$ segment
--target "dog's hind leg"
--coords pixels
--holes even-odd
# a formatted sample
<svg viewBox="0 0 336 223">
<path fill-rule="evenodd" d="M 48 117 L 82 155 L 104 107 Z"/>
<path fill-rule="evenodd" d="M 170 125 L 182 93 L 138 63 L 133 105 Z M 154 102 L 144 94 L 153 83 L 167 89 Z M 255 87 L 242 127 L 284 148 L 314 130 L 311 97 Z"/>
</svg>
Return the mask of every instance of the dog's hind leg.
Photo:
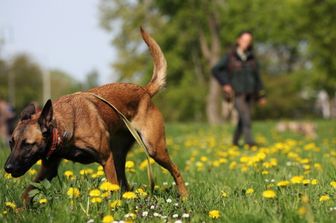
<svg viewBox="0 0 336 223">
<path fill-rule="evenodd" d="M 133 137 L 130 132 L 126 129 L 122 129 L 112 137 L 111 141 L 110 146 L 112 150 L 114 158 L 114 162 L 116 170 L 118 180 L 121 187 L 122 191 L 126 191 L 130 190 L 127 180 L 125 172 L 125 166 L 127 154 L 131 148 L 135 141 Z"/>
<path fill-rule="evenodd" d="M 164 128 L 163 119 L 161 113 L 152 105 L 146 112 L 132 121 L 132 123 L 139 132 L 148 150 L 149 155 L 159 164 L 163 167 L 168 170 L 173 177 L 176 183 L 179 193 L 182 198 L 187 198 L 188 194 L 184 181 L 177 166 L 173 163 L 169 156 L 166 146 L 165 137 L 165 132 Z"/>
</svg>

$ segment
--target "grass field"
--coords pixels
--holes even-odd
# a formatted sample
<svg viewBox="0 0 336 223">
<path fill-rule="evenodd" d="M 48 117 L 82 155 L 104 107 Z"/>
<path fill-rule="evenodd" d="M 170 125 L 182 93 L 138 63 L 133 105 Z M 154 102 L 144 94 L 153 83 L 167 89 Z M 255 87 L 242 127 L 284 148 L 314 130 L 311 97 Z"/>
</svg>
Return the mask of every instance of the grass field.
<svg viewBox="0 0 336 223">
<path fill-rule="evenodd" d="M 44 182 L 38 185 L 40 189 L 35 195 L 33 207 L 27 210 L 20 209 L 21 204 L 20 195 L 39 167 L 37 163 L 25 176 L 18 179 L 11 178 L 1 169 L 0 192 L 0 222 L 110 222 L 113 216 L 114 221 L 155 222 L 322 222 L 336 222 L 336 121 L 318 121 L 318 139 L 313 141 L 293 133 L 277 134 L 274 129 L 275 122 L 254 123 L 254 133 L 257 141 L 263 145 L 257 149 L 237 148 L 229 146 L 233 126 L 210 127 L 205 124 L 171 124 L 167 126 L 167 138 L 168 148 L 173 160 L 180 168 L 190 193 L 189 199 L 183 202 L 179 199 L 171 176 L 157 165 L 153 165 L 156 187 L 153 195 L 150 194 L 146 172 L 145 154 L 136 146 L 128 156 L 127 169 L 128 180 L 134 189 L 134 193 L 122 194 L 116 186 L 103 183 L 104 176 L 98 165 L 82 165 L 64 161 L 59 170 L 59 176 L 50 183 Z M 9 152 L 7 148 L 0 149 L 0 158 L 1 168 Z M 116 190 L 116 192 L 106 192 L 106 190 Z"/>
</svg>

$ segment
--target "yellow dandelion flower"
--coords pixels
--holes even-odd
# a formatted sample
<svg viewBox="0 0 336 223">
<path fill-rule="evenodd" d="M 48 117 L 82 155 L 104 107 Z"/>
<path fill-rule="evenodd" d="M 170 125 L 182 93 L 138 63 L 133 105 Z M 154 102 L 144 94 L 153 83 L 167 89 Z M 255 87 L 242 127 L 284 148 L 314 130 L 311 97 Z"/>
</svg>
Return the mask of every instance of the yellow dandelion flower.
<svg viewBox="0 0 336 223">
<path fill-rule="evenodd" d="M 108 191 L 107 191 L 101 194 L 102 199 L 103 198 L 105 198 L 109 197 L 111 193 Z"/>
<path fill-rule="evenodd" d="M 223 191 L 221 191 L 221 196 L 225 198 L 229 196 L 228 195 L 227 192 Z"/>
<path fill-rule="evenodd" d="M 336 188 L 336 181 L 332 181 L 331 183 L 330 181 L 330 185 L 334 188 Z"/>
<path fill-rule="evenodd" d="M 269 173 L 269 171 L 265 170 L 263 172 L 262 170 L 262 175 L 268 175 Z"/>
<path fill-rule="evenodd" d="M 104 174 L 105 174 L 103 170 L 99 170 L 95 173 L 97 177 L 98 176 L 104 176 Z"/>
<path fill-rule="evenodd" d="M 245 193 L 245 194 L 249 195 L 254 193 L 254 189 L 252 188 L 248 188 Z"/>
<path fill-rule="evenodd" d="M 86 168 L 88 169 L 84 169 L 80 170 L 80 175 L 89 175 L 93 173 L 93 170 L 90 168 Z"/>
<path fill-rule="evenodd" d="M 314 168 L 318 170 L 322 170 L 322 167 L 320 163 L 315 163 L 314 166 Z"/>
<path fill-rule="evenodd" d="M 100 188 L 99 186 L 100 190 L 105 191 L 118 191 L 120 190 L 120 186 L 116 184 L 112 184 L 112 183 L 105 181 L 107 182 L 103 182 L 100 186 Z"/>
<path fill-rule="evenodd" d="M 216 160 L 212 162 L 212 165 L 215 167 L 219 167 L 220 166 L 220 162 L 217 160 Z"/>
<path fill-rule="evenodd" d="M 211 210 L 211 212 L 210 210 L 208 214 L 210 218 L 217 219 L 220 217 L 220 213 L 219 210 Z"/>
<path fill-rule="evenodd" d="M 67 192 L 67 195 L 71 198 L 75 198 L 80 196 L 80 192 L 78 188 L 74 187 L 70 187 Z"/>
<path fill-rule="evenodd" d="M 4 176 L 6 180 L 7 179 L 11 179 L 12 178 L 11 174 L 7 173 L 6 172 Z"/>
<path fill-rule="evenodd" d="M 286 180 L 284 181 L 279 181 L 277 184 L 278 187 L 287 187 L 290 183 L 290 182 Z"/>
<path fill-rule="evenodd" d="M 276 192 L 272 190 L 265 190 L 262 194 L 263 197 L 269 199 L 275 198 L 276 196 Z"/>
<path fill-rule="evenodd" d="M 96 173 L 92 174 L 91 173 L 91 178 L 95 179 L 99 177 Z"/>
<path fill-rule="evenodd" d="M 5 207 L 12 208 L 10 209 L 15 209 L 16 208 L 16 204 L 13 202 L 5 202 Z"/>
<path fill-rule="evenodd" d="M 102 202 L 102 198 L 100 197 L 93 197 L 90 199 L 91 203 L 101 203 Z"/>
<path fill-rule="evenodd" d="M 301 216 L 303 216 L 307 213 L 307 209 L 304 207 L 300 207 L 297 212 L 299 212 L 297 213 Z"/>
<path fill-rule="evenodd" d="M 312 182 L 308 179 L 304 179 L 302 182 L 302 184 L 307 185 L 311 183 Z"/>
<path fill-rule="evenodd" d="M 125 165 L 126 169 L 131 169 L 135 167 L 135 163 L 132 161 L 127 161 Z"/>
<path fill-rule="evenodd" d="M 34 169 L 31 169 L 28 171 L 29 175 L 34 175 L 38 172 Z"/>
<path fill-rule="evenodd" d="M 140 167 L 141 170 L 145 170 L 147 168 L 148 162 L 146 158 L 145 160 L 141 162 Z M 150 163 L 151 165 L 155 163 L 155 162 L 151 157 L 150 159 Z"/>
<path fill-rule="evenodd" d="M 64 172 L 64 176 L 69 179 L 74 177 L 74 173 L 72 171 L 68 170 Z"/>
<path fill-rule="evenodd" d="M 229 166 L 230 171 L 231 170 L 236 168 L 237 164 L 237 162 L 236 161 L 232 161 Z"/>
<path fill-rule="evenodd" d="M 303 176 L 293 176 L 290 180 L 292 184 L 301 184 L 303 181 L 304 180 Z"/>
<path fill-rule="evenodd" d="M 107 215 L 103 217 L 102 222 L 103 223 L 111 223 L 115 220 L 114 219 L 112 215 Z"/>
<path fill-rule="evenodd" d="M 311 182 L 312 185 L 317 185 L 318 184 L 318 180 L 316 179 L 312 179 Z"/>
<path fill-rule="evenodd" d="M 47 203 L 49 201 L 45 198 L 41 198 L 43 199 L 39 199 L 38 203 L 39 201 L 39 204 L 43 204 L 42 205 Z"/>
<path fill-rule="evenodd" d="M 322 195 L 319 200 L 320 202 L 324 202 L 330 200 L 330 199 L 329 195 Z"/>
<path fill-rule="evenodd" d="M 89 194 L 90 197 L 99 197 L 101 194 L 100 190 L 96 189 L 94 189 L 90 191 Z"/>
<path fill-rule="evenodd" d="M 139 196 L 139 197 L 143 198 L 147 197 L 147 192 L 145 192 L 142 188 L 138 188 L 136 191 L 136 192 Z"/>
<path fill-rule="evenodd" d="M 114 209 L 121 206 L 122 205 L 122 201 L 120 200 L 114 200 L 116 201 L 113 201 L 110 203 L 110 207 Z"/>
<path fill-rule="evenodd" d="M 125 199 L 136 199 L 137 197 L 136 193 L 132 192 L 126 192 L 121 196 Z"/>
</svg>

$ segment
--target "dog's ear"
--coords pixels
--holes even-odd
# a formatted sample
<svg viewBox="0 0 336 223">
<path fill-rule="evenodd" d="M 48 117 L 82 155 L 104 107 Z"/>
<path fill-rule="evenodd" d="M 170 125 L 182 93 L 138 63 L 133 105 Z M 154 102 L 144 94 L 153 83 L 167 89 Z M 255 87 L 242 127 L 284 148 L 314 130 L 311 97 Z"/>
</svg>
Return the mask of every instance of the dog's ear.
<svg viewBox="0 0 336 223">
<path fill-rule="evenodd" d="M 38 120 L 38 122 L 41 128 L 42 132 L 44 132 L 48 130 L 53 118 L 53 110 L 52 101 L 49 99 L 46 103 L 43 108 L 40 116 Z"/>
<path fill-rule="evenodd" d="M 35 108 L 34 104 L 30 104 L 26 106 L 23 110 L 20 115 L 20 120 L 26 120 L 31 119 L 31 116 L 36 112 L 36 108 Z"/>
</svg>

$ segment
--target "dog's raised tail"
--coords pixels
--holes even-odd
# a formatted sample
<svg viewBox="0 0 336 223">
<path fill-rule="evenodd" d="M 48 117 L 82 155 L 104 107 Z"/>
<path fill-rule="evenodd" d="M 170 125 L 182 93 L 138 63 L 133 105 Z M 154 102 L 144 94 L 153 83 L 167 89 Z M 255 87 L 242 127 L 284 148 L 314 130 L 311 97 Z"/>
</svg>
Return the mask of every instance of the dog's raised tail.
<svg viewBox="0 0 336 223">
<path fill-rule="evenodd" d="M 154 66 L 153 71 L 152 78 L 151 80 L 145 87 L 151 96 L 154 96 L 159 90 L 165 86 L 166 82 L 166 77 L 167 63 L 163 53 L 160 47 L 154 39 L 141 27 L 140 28 L 142 37 L 145 42 L 148 46 L 152 57 Z"/>
</svg>

